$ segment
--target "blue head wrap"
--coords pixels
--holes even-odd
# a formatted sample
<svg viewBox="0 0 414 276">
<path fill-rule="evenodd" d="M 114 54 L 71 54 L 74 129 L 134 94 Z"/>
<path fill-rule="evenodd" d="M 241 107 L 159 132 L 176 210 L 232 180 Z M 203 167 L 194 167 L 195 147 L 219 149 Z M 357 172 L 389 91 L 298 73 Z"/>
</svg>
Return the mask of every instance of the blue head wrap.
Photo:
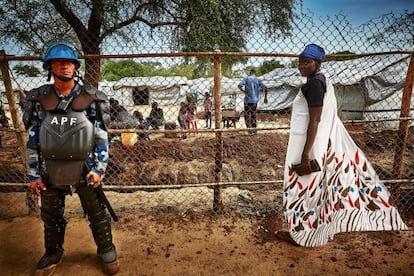
<svg viewBox="0 0 414 276">
<path fill-rule="evenodd" d="M 321 47 L 315 44 L 308 44 L 299 56 L 300 57 L 305 57 L 313 59 L 318 61 L 322 61 L 324 59 L 325 55 L 324 49 Z"/>
</svg>

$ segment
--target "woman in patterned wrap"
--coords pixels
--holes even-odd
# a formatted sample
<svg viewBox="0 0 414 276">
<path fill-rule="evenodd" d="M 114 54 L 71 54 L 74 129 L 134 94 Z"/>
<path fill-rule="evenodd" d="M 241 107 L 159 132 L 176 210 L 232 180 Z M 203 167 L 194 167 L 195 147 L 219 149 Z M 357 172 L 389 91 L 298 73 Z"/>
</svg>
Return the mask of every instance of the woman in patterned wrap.
<svg viewBox="0 0 414 276">
<path fill-rule="evenodd" d="M 402 220 L 394 202 L 385 186 L 381 183 L 376 173 L 364 154 L 357 146 L 348 133 L 337 115 L 337 105 L 332 82 L 320 72 L 321 62 L 325 55 L 324 49 L 315 44 L 308 44 L 299 56 L 299 70 L 302 76 L 307 77 L 307 81 L 294 100 L 292 108 L 290 133 L 286 158 L 284 178 L 283 210 L 289 232 L 274 231 L 278 238 L 302 246 L 310 247 L 324 245 L 339 232 L 363 231 L 407 230 L 407 226 Z M 311 159 L 316 159 L 322 170 L 315 172 L 311 172 Z M 298 168 L 293 171 L 292 164 L 299 164 Z"/>
</svg>

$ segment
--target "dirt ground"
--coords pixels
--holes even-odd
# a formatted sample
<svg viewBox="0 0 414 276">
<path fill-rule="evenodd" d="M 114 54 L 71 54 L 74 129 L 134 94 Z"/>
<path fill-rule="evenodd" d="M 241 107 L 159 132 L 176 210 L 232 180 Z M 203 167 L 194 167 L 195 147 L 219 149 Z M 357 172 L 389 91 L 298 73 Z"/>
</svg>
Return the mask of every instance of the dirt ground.
<svg viewBox="0 0 414 276">
<path fill-rule="evenodd" d="M 274 208 L 273 212 L 253 216 L 228 214 L 213 217 L 208 211 L 164 212 L 145 212 L 131 205 L 136 201 L 143 205 L 141 192 L 121 195 L 127 198 L 115 202 L 112 193 L 110 199 L 117 211 L 121 210 L 120 221 L 112 223 L 114 240 L 118 250 L 121 267 L 119 275 L 330 275 L 414 275 L 414 231 L 346 233 L 337 234 L 334 240 L 321 248 L 300 248 L 275 239 L 273 231 L 283 227 L 276 201 L 271 202 L 272 206 L 260 205 L 262 209 Z M 196 161 L 204 164 L 214 157 L 214 139 L 191 138 L 186 142 L 172 141 L 161 144 L 146 144 L 147 149 L 130 162 L 143 169 L 139 171 L 134 167 L 123 167 L 123 174 L 116 177 L 140 177 L 148 182 L 156 184 L 175 181 L 179 183 L 205 183 L 213 180 L 210 165 L 203 171 L 201 165 L 196 175 L 185 166 L 194 166 Z M 283 154 L 286 141 L 282 139 L 275 143 L 275 136 L 259 134 L 255 137 L 229 135 L 225 137 L 224 154 L 229 167 L 224 175 L 226 181 L 245 181 L 251 179 L 271 179 L 280 177 L 282 169 L 278 164 L 283 163 Z M 43 253 L 43 243 L 42 224 L 38 214 L 32 215 L 18 214 L 0 220 L 0 275 L 30 275 L 38 259 Z M 65 241 L 65 256 L 55 275 L 102 275 L 96 257 L 96 249 L 86 220 L 80 212 L 72 211 L 67 214 L 68 223 Z M 395 148 L 392 140 L 383 137 L 394 137 L 395 133 L 372 133 L 362 132 L 352 135 L 358 144 L 363 145 L 369 159 L 375 159 L 376 168 L 385 179 L 389 176 L 390 160 L 389 156 Z M 16 197 L 0 193 L 0 212 L 2 204 L 14 208 Z M 414 225 L 414 211 L 402 213 L 411 230 Z M 406 160 L 414 160 L 413 140 L 405 156 Z M 262 171 L 249 170 L 258 162 L 266 164 Z M 152 201 L 144 204 L 158 203 L 166 199 L 157 196 L 154 191 Z M 407 178 L 413 177 L 414 162 L 405 171 Z M 114 155 L 119 154 L 120 159 L 124 153 L 121 146 L 115 146 Z M 170 171 L 163 173 L 161 168 L 169 164 Z M 159 155 L 155 156 L 150 152 L 154 147 Z M 177 171 L 184 172 L 177 178 L 170 175 L 180 175 Z M 255 152 L 244 150 L 256 148 Z M 170 193 L 166 197 L 175 197 Z M 205 198 L 200 196 L 200 202 Z"/>
<path fill-rule="evenodd" d="M 213 218 L 205 216 L 197 216 L 177 217 L 172 215 L 139 217 L 130 215 L 113 224 L 113 237 L 118 250 L 121 269 L 118 275 L 334 275 L 414 275 L 414 231 L 391 232 L 349 233 L 339 234 L 326 246 L 315 248 L 301 248 L 276 240 L 272 232 L 277 223 L 275 218 L 254 219 L 240 218 Z M 0 220 L 0 267 L 2 275 L 31 275 L 37 259 L 43 254 L 41 220 L 35 216 L 26 216 L 7 220 Z M 95 247 L 85 218 L 69 217 L 66 235 L 64 260 L 58 267 L 55 275 L 102 275 L 95 254 Z M 409 224 L 413 227 L 413 219 Z"/>
</svg>

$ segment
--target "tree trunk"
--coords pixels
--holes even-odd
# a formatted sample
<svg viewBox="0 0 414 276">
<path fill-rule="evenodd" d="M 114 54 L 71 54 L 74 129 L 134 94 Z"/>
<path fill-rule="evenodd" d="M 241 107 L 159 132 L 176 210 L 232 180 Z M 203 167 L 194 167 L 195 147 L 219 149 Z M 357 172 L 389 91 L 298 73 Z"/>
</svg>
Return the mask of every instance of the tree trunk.
<svg viewBox="0 0 414 276">
<path fill-rule="evenodd" d="M 93 86 L 98 88 L 98 84 L 100 80 L 101 60 L 97 58 L 85 58 L 85 76 L 84 78 L 85 84 Z M 81 42 L 83 51 L 85 55 L 100 55 L 100 45 L 101 41 L 98 39 L 91 39 L 91 37 L 95 37 L 94 34 L 86 37 L 86 41 L 82 39 Z"/>
<path fill-rule="evenodd" d="M 100 69 L 101 63 L 100 59 L 86 59 L 85 62 L 85 84 L 94 86 L 94 87 L 98 88 L 98 84 L 100 80 Z M 95 53 L 98 54 L 100 53 Z"/>
</svg>

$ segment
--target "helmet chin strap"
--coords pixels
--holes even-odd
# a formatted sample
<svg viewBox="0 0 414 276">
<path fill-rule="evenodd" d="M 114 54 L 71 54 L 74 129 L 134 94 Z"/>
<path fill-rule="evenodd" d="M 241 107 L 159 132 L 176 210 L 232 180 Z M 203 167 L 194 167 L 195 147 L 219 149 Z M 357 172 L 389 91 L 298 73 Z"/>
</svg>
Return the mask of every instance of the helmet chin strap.
<svg viewBox="0 0 414 276">
<path fill-rule="evenodd" d="M 56 77 L 60 80 L 64 82 L 66 82 L 72 80 L 74 78 L 74 74 L 72 77 L 65 77 L 61 75 L 56 74 L 52 72 L 54 77 Z"/>
<path fill-rule="evenodd" d="M 60 75 L 56 74 L 51 70 L 49 69 L 47 81 L 50 81 L 52 75 L 60 80 L 64 82 L 70 81 L 70 80 L 74 79 L 74 78 L 76 74 L 76 72 L 74 73 L 72 77 L 67 77 Z"/>
</svg>

